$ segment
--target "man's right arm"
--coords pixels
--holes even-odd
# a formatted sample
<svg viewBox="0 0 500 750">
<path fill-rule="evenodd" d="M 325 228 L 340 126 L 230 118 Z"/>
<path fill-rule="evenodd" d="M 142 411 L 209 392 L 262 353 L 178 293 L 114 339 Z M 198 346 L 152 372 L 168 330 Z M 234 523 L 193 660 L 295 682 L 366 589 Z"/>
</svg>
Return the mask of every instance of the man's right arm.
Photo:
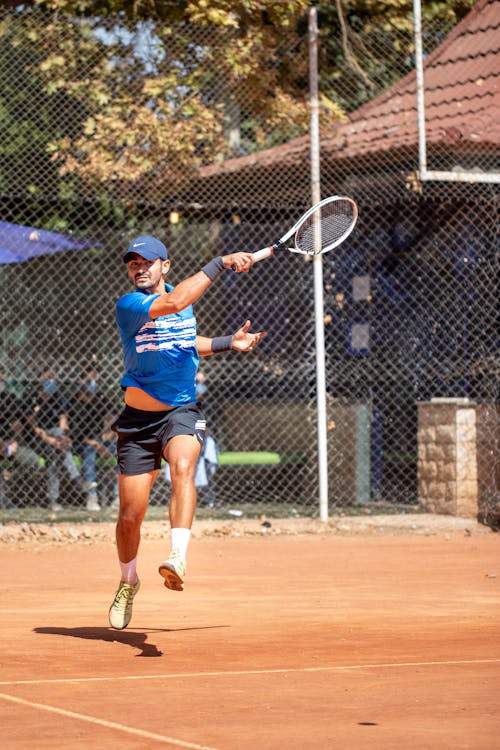
<svg viewBox="0 0 500 750">
<path fill-rule="evenodd" d="M 150 318 L 155 319 L 161 316 L 179 312 L 197 301 L 213 282 L 224 270 L 232 268 L 239 273 L 248 271 L 254 262 L 252 253 L 239 252 L 222 256 L 209 262 L 203 269 L 179 283 L 172 291 L 159 295 L 152 303 L 149 309 Z"/>
</svg>

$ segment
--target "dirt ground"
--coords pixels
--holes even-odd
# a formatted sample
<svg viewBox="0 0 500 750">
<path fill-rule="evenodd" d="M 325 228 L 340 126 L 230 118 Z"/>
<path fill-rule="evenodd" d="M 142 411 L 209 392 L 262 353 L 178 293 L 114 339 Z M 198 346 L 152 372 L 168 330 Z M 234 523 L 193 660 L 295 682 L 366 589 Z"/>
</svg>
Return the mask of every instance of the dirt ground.
<svg viewBox="0 0 500 750">
<path fill-rule="evenodd" d="M 500 699 L 500 562 L 498 534 L 470 520 L 417 514 L 413 516 L 339 517 L 326 524 L 310 520 L 238 520 L 195 522 L 184 592 L 167 591 L 157 569 L 168 548 L 167 523 L 145 523 L 139 558 L 141 588 L 135 600 L 131 623 L 123 632 L 110 629 L 107 615 L 119 578 L 113 524 L 7 525 L 0 527 L 0 581 L 2 625 L 0 644 L 0 718 L 4 750 L 117 750 L 177 750 L 493 750 L 497 748 Z"/>
<path fill-rule="evenodd" d="M 411 534 L 431 536 L 438 535 L 463 534 L 473 536 L 495 533 L 488 527 L 472 519 L 441 515 L 415 513 L 411 514 L 356 516 L 339 516 L 325 522 L 308 518 L 267 519 L 263 517 L 258 519 L 196 520 L 193 527 L 193 538 L 208 536 L 242 537 L 260 535 L 329 535 L 352 536 L 365 535 L 392 536 Z M 54 522 L 49 524 L 8 523 L 0 526 L 0 544 L 20 544 L 37 542 L 42 544 L 66 543 L 88 543 L 114 541 L 114 523 L 60 523 Z M 142 538 L 153 540 L 166 538 L 169 533 L 169 522 L 146 521 L 143 525 Z"/>
</svg>

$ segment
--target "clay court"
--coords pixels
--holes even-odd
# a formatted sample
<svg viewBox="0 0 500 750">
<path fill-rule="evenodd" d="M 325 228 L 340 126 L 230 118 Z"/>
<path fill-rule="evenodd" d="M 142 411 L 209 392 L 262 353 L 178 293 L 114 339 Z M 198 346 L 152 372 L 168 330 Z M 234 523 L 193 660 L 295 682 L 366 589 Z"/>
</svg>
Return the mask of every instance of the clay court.
<svg viewBox="0 0 500 750">
<path fill-rule="evenodd" d="M 385 531 L 373 522 L 369 530 L 344 528 L 287 532 L 276 524 L 266 533 L 230 528 L 198 531 L 191 542 L 187 582 L 183 594 L 165 590 L 156 570 L 167 546 L 157 534 L 144 535 L 139 566 L 142 588 L 135 601 L 132 622 L 126 631 L 112 631 L 107 624 L 107 613 L 118 579 L 114 546 L 107 533 L 70 542 L 34 539 L 0 544 L 2 617 L 0 708 L 3 748 L 131 749 L 164 747 L 200 750 L 304 750 L 385 748 L 494 750 L 499 747 L 500 671 L 500 563 L 498 535 L 471 522 L 467 527 L 411 528 Z"/>
</svg>

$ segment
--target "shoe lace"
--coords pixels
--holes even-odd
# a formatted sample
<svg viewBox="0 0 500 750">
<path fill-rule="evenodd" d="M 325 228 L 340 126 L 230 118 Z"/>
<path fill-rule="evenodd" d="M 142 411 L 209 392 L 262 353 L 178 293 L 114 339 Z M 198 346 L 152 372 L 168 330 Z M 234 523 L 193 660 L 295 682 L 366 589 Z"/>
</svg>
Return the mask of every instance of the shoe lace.
<svg viewBox="0 0 500 750">
<path fill-rule="evenodd" d="M 124 586 L 120 587 L 115 596 L 114 606 L 124 608 L 129 605 L 132 600 L 131 594 L 133 590 Z"/>
<path fill-rule="evenodd" d="M 183 575 L 186 567 L 185 562 L 180 553 L 177 549 L 171 550 L 168 560 L 169 562 L 174 564 L 174 568 L 175 567 L 179 574 Z"/>
</svg>

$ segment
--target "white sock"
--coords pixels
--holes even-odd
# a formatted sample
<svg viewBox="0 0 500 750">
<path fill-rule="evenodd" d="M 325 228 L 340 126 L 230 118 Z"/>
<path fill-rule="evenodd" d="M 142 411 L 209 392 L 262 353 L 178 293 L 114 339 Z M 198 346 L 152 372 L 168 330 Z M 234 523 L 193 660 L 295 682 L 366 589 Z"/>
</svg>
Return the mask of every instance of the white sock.
<svg viewBox="0 0 500 750">
<path fill-rule="evenodd" d="M 121 581 L 134 585 L 137 581 L 138 577 L 136 571 L 137 561 L 137 557 L 126 563 L 119 561 L 120 566 L 121 570 Z"/>
<path fill-rule="evenodd" d="M 190 540 L 191 530 L 187 528 L 171 528 L 171 550 L 177 550 L 183 560 L 187 559 L 186 558 L 187 550 Z"/>
</svg>

